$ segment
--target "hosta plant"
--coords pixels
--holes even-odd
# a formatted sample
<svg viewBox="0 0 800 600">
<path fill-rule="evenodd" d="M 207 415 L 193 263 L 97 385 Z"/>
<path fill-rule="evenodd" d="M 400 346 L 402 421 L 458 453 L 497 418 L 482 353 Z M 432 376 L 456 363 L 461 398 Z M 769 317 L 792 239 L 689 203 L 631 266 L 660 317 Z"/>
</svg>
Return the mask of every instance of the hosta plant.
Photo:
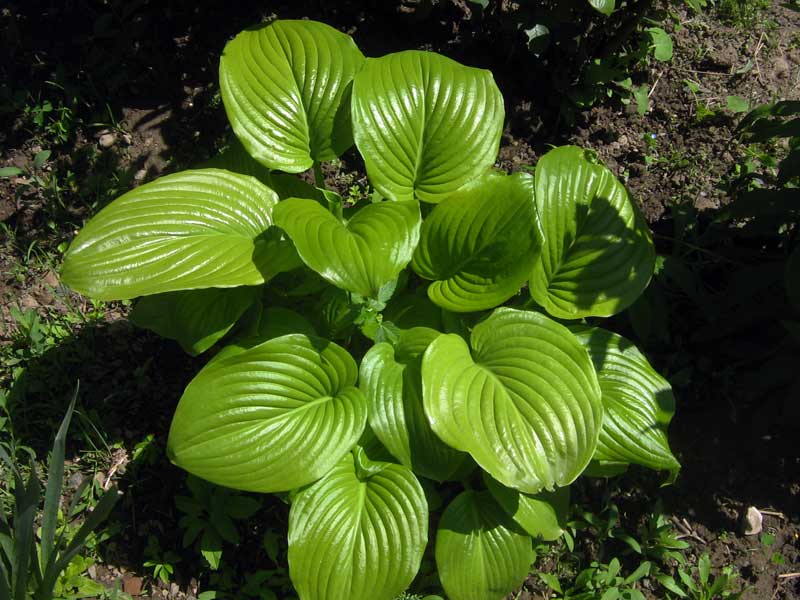
<svg viewBox="0 0 800 600">
<path fill-rule="evenodd" d="M 557 539 L 568 502 L 568 486 L 584 472 L 603 473 L 635 463 L 675 474 L 679 467 L 665 435 L 674 407 L 669 385 L 628 340 L 596 326 L 597 319 L 625 310 L 649 284 L 655 257 L 650 233 L 623 186 L 588 152 L 576 147 L 555 148 L 540 159 L 533 172 L 503 173 L 493 170 L 504 122 L 504 102 L 490 72 L 467 67 L 432 52 L 409 51 L 366 59 L 349 36 L 313 21 L 277 21 L 242 32 L 226 46 L 220 64 L 221 95 L 236 138 L 228 149 L 202 168 L 168 175 L 125 194 L 95 216 L 78 235 L 65 256 L 62 277 L 76 291 L 103 300 L 139 298 L 130 316 L 136 323 L 177 341 L 191 354 L 203 353 L 224 338 L 227 342 L 192 380 L 178 404 L 167 442 L 172 462 L 211 483 L 254 492 L 291 494 L 287 555 L 292 579 L 301 600 L 391 600 L 412 584 L 430 540 L 443 590 L 453 600 L 498 599 L 523 581 L 534 558 L 532 538 Z M 348 150 L 355 143 L 375 193 L 355 206 L 325 187 L 320 165 Z M 428 497 L 448 502 L 430 532 Z M 290 175 L 312 169 L 317 187 Z"/>
</svg>

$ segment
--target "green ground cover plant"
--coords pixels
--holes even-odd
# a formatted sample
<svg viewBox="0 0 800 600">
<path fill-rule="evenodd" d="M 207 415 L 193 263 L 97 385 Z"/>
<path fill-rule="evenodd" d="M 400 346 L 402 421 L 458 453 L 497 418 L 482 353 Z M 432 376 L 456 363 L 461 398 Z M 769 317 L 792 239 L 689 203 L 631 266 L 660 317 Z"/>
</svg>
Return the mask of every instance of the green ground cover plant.
<svg viewBox="0 0 800 600">
<path fill-rule="evenodd" d="M 571 145 L 552 149 L 530 170 L 509 174 L 493 170 L 505 118 L 503 98 L 491 75 L 431 52 L 408 51 L 366 59 L 349 36 L 314 21 L 278 21 L 243 31 L 225 47 L 220 64 L 221 95 L 236 138 L 227 151 L 200 168 L 165 176 L 119 197 L 87 223 L 66 252 L 61 280 L 96 301 L 138 299 L 130 317 L 135 323 L 175 340 L 193 356 L 227 341 L 189 384 L 176 409 L 168 440 L 169 459 L 199 478 L 230 489 L 279 494 L 291 503 L 288 537 L 289 574 L 300 599 L 392 599 L 409 587 L 417 574 L 429 537 L 429 499 L 437 495 L 448 504 L 438 519 L 433 550 L 441 585 L 452 600 L 500 598 L 522 582 L 535 558 L 533 539 L 559 539 L 569 503 L 568 485 L 582 474 L 607 476 L 635 463 L 676 476 L 680 466 L 670 450 L 666 431 L 675 409 L 670 387 L 629 340 L 596 325 L 633 304 L 647 286 L 657 260 L 648 228 L 621 183 L 589 152 Z M 320 163 L 335 159 L 356 144 L 374 192 L 355 203 L 326 188 Z M 601 576 L 614 587 L 634 585 L 613 573 Z M 231 516 L 219 513 L 214 527 L 221 538 Z M 316 187 L 291 175 L 313 170 Z M 201 506 L 181 500 L 189 518 Z"/>
</svg>

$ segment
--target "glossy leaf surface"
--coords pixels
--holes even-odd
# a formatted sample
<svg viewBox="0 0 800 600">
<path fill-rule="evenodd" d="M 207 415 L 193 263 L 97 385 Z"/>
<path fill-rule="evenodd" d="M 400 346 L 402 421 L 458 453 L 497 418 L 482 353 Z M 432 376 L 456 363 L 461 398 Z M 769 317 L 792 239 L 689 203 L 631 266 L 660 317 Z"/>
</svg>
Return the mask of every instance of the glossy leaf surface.
<svg viewBox="0 0 800 600">
<path fill-rule="evenodd" d="M 84 295 L 101 300 L 126 299 L 144 295 L 189 289 L 259 285 L 269 276 L 270 246 L 258 238 L 271 226 L 271 211 L 278 199 L 274 192 L 253 178 L 215 169 L 204 169 L 175 173 L 141 186 L 121 196 L 91 219 L 71 244 L 65 256 L 61 274 L 63 282 Z"/>
<path fill-rule="evenodd" d="M 396 347 L 386 343 L 375 344 L 365 355 L 360 365 L 360 382 L 369 404 L 369 423 L 375 434 L 397 460 L 425 477 L 441 481 L 451 477 L 466 456 L 444 444 L 432 431 L 423 410 L 421 369 L 422 355 L 431 342 L 439 336 L 439 332 L 421 327 L 404 330 Z"/>
<path fill-rule="evenodd" d="M 571 145 L 552 150 L 540 159 L 536 167 L 536 203 L 545 238 L 543 250 L 529 280 L 532 298 L 550 314 L 558 318 L 575 319 L 587 316 L 609 316 L 622 310 L 632 303 L 646 287 L 652 275 L 655 262 L 655 251 L 647 226 L 622 185 L 607 168 L 590 160 L 583 149 Z"/>
<path fill-rule="evenodd" d="M 293 501 L 290 513 L 288 558 L 291 578 L 301 600 L 392 600 L 407 588 L 417 573 L 427 540 L 428 516 L 427 502 L 422 488 L 410 470 L 400 465 L 370 462 L 366 467 L 355 463 L 352 455 L 348 454 L 322 479 L 299 494 Z"/>
<path fill-rule="evenodd" d="M 355 76 L 353 90 L 353 125 L 355 142 L 364 159 L 370 182 L 386 197 L 396 200 L 416 199 L 437 203 L 449 194 L 482 174 L 493 164 L 497 156 L 504 118 L 503 99 L 490 71 L 467 67 L 433 52 L 406 51 L 366 60 L 363 69 Z"/>
<path fill-rule="evenodd" d="M 587 352 L 565 327 L 538 313 L 501 308 L 473 328 L 471 336 L 472 353 L 463 338 L 454 334 L 442 335 L 432 342 L 424 356 L 422 368 L 424 409 L 435 433 L 450 446 L 469 453 L 482 468 L 504 485 L 529 493 L 569 484 L 580 474 L 594 453 L 602 420 L 602 406 L 597 378 Z"/>
<path fill-rule="evenodd" d="M 287 491 L 315 481 L 333 467 L 356 443 L 366 424 L 366 401 L 361 391 L 356 388 L 357 368 L 351 356 L 339 346 L 321 338 L 294 334 L 280 337 L 209 363 L 189 384 L 178 405 L 169 434 L 168 449 L 171 460 L 180 467 L 210 482 L 236 489 L 263 492 Z"/>
<path fill-rule="evenodd" d="M 607 16 L 611 15 L 615 9 L 616 0 L 588 0 L 589 5 L 596 10 L 601 13 Z"/>
<path fill-rule="evenodd" d="M 561 487 L 552 492 L 544 491 L 534 495 L 526 494 L 505 486 L 485 474 L 484 480 L 489 491 L 493 497 L 508 515 L 526 532 L 534 538 L 540 537 L 545 541 L 554 541 L 563 534 L 562 525 L 566 523 L 569 513 L 569 487 Z"/>
<path fill-rule="evenodd" d="M 143 297 L 136 304 L 128 318 L 137 326 L 149 329 L 163 337 L 176 340 L 188 354 L 195 356 L 207 350 L 227 333 L 250 305 L 257 300 L 261 287 L 220 288 L 180 291 Z"/>
<path fill-rule="evenodd" d="M 301 258 L 308 266 L 337 287 L 376 299 L 382 286 L 395 278 L 410 261 L 419 239 L 420 219 L 419 205 L 415 202 L 381 202 L 364 206 L 345 224 L 314 200 L 291 198 L 279 203 L 274 210 L 275 223 L 285 230 L 294 243 Z"/>
<path fill-rule="evenodd" d="M 250 155 L 269 168 L 293 173 L 307 170 L 316 162 L 334 159 L 352 145 L 351 123 L 349 106 L 352 79 L 365 59 L 350 37 L 322 23 L 311 21 L 280 20 L 261 27 L 244 30 L 226 45 L 220 63 L 220 87 L 226 111 L 234 131 Z"/>
<path fill-rule="evenodd" d="M 672 480 L 681 467 L 669 448 L 667 428 L 674 414 L 675 402 L 669 382 L 658 374 L 631 341 L 613 333 L 599 328 L 577 327 L 572 331 L 588 351 L 596 369 L 601 390 L 605 414 L 597 449 L 594 459 L 601 462 L 639 464 L 653 469 L 670 471 Z"/>
<path fill-rule="evenodd" d="M 428 288 L 428 295 L 432 301 L 441 307 L 454 312 L 471 312 L 493 308 L 515 295 L 528 278 L 536 260 L 542 241 L 535 210 L 533 194 L 533 177 L 522 172 L 511 176 L 490 173 L 477 182 L 454 193 L 435 208 L 423 223 L 419 245 L 414 255 L 413 268 L 422 277 L 434 280 Z"/>
<path fill-rule="evenodd" d="M 500 600 L 524 581 L 535 558 L 530 537 L 526 535 L 514 525 L 488 492 L 465 491 L 455 498 L 443 513 L 437 532 L 435 554 L 440 579 L 447 595 L 452 600 Z"/>
</svg>

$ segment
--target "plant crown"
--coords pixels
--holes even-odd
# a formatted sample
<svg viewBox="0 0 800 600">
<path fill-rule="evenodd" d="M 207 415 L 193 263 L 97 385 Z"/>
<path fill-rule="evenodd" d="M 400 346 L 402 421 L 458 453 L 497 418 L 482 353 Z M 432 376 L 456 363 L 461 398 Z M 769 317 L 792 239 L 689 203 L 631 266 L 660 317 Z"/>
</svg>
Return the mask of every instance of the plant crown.
<svg viewBox="0 0 800 600">
<path fill-rule="evenodd" d="M 504 101 L 489 71 L 470 68 L 433 52 L 411 51 L 366 59 L 350 37 L 316 21 L 280 21 L 244 31 L 226 45 L 220 64 L 221 95 L 237 140 L 203 168 L 167 175 L 123 195 L 89 221 L 66 252 L 61 278 L 74 289 L 97 300 L 138 299 L 130 317 L 135 323 L 178 341 L 187 352 L 199 355 L 227 336 L 228 342 L 191 381 L 177 406 L 167 444 L 173 463 L 219 486 L 264 493 L 292 492 L 288 537 L 290 575 L 301 600 L 390 600 L 412 584 L 428 541 L 429 517 L 425 490 L 438 482 L 461 482 L 466 489 L 453 497 L 438 521 L 434 551 L 441 583 L 452 600 L 498 599 L 523 581 L 534 558 L 531 538 L 558 539 L 568 503 L 568 485 L 583 473 L 605 474 L 634 463 L 676 474 L 679 468 L 665 434 L 675 406 L 670 387 L 632 344 L 615 333 L 587 325 L 584 318 L 610 316 L 629 306 L 648 285 L 656 257 L 648 228 L 624 188 L 588 151 L 572 146 L 554 148 L 539 160 L 534 172 L 503 173 L 494 169 L 504 122 Z M 370 201 L 348 202 L 324 187 L 320 163 L 338 157 L 355 143 L 375 191 Z M 318 176 L 316 188 L 291 175 L 312 168 Z"/>
</svg>

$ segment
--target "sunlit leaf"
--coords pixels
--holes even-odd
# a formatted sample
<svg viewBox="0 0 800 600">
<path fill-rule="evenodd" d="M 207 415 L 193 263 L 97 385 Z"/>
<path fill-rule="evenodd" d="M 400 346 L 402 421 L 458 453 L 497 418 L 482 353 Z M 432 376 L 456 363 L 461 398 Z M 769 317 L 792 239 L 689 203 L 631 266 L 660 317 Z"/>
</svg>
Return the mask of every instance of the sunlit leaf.
<svg viewBox="0 0 800 600">
<path fill-rule="evenodd" d="M 356 144 L 364 159 L 370 182 L 386 197 L 396 200 L 420 199 L 426 202 L 439 202 L 449 194 L 480 175 L 493 164 L 497 156 L 504 118 L 503 99 L 489 71 L 467 67 L 433 52 L 406 51 L 368 60 L 356 77 L 353 89 L 353 125 Z"/>
<path fill-rule="evenodd" d="M 332 160 L 353 144 L 349 107 L 352 80 L 365 59 L 350 37 L 322 23 L 311 21 L 278 20 L 270 24 L 244 30 L 226 45 L 220 61 L 220 87 L 225 108 L 234 131 L 250 155 L 267 167 L 293 173 L 308 170 L 315 161 Z"/>
</svg>

